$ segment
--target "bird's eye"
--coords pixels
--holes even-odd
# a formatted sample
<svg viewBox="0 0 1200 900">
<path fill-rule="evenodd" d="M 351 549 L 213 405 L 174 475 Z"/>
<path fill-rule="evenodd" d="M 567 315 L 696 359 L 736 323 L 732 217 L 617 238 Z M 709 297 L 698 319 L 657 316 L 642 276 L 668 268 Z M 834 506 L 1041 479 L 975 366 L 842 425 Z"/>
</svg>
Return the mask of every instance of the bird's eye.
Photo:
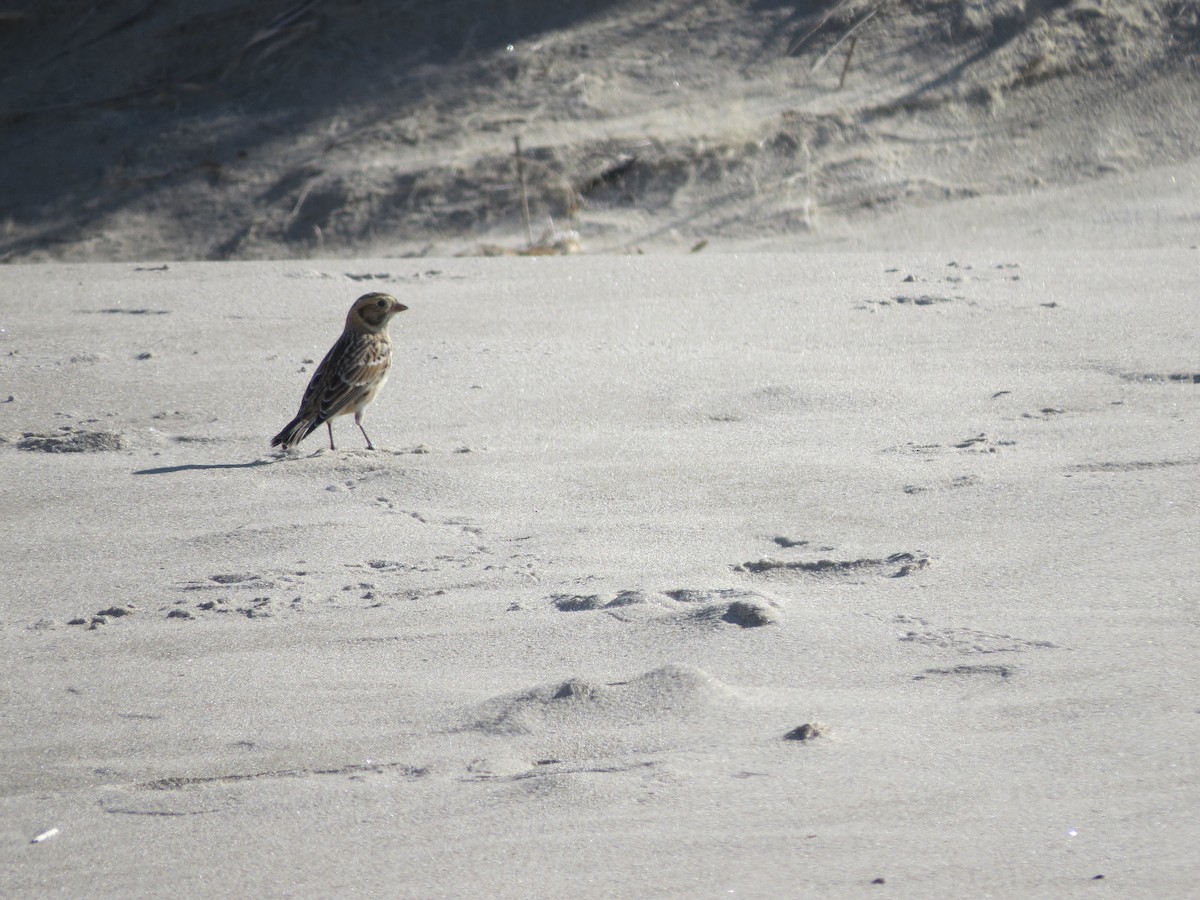
<svg viewBox="0 0 1200 900">
<path fill-rule="evenodd" d="M 377 306 L 382 309 L 386 306 L 386 302 L 385 300 L 381 298 L 381 299 L 377 300 Z"/>
</svg>

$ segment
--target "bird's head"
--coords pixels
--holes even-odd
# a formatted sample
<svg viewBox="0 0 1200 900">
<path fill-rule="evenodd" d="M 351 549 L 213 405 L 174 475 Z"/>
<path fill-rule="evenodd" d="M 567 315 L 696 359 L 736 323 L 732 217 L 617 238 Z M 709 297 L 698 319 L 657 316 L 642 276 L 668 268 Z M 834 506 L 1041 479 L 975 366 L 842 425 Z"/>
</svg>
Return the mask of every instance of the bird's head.
<svg viewBox="0 0 1200 900">
<path fill-rule="evenodd" d="M 374 292 L 362 296 L 354 303 L 347 317 L 347 324 L 374 330 L 384 328 L 394 314 L 407 310 L 407 307 L 389 294 Z"/>
</svg>

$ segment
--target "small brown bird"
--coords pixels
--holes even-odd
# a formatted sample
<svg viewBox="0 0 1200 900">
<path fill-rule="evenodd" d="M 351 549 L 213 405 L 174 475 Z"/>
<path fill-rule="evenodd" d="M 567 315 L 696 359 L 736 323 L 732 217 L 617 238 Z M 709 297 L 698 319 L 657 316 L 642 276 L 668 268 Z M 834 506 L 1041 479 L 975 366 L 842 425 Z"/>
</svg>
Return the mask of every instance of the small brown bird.
<svg viewBox="0 0 1200 900">
<path fill-rule="evenodd" d="M 386 293 L 369 293 L 356 300 L 347 315 L 343 333 L 318 366 L 305 392 L 297 415 L 272 440 L 271 444 L 290 451 L 322 424 L 327 425 L 331 450 L 335 449 L 331 421 L 334 417 L 352 414 L 367 443 L 367 449 L 375 449 L 362 424 L 363 412 L 386 382 L 391 362 L 392 348 L 387 328 L 390 317 L 408 308 Z"/>
</svg>

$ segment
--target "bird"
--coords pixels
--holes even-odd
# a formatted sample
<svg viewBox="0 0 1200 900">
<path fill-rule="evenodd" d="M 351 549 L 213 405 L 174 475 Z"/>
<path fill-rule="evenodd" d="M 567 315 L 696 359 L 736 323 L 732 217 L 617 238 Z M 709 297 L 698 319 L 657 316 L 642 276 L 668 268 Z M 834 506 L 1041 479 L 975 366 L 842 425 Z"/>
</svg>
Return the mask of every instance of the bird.
<svg viewBox="0 0 1200 900">
<path fill-rule="evenodd" d="M 387 380 L 392 357 L 392 347 L 387 328 L 392 316 L 409 308 L 387 293 L 371 292 L 358 298 L 348 312 L 343 332 L 316 369 L 304 393 L 298 413 L 271 441 L 271 446 L 291 450 L 323 424 L 327 426 L 331 450 L 335 449 L 331 421 L 334 417 L 352 414 L 366 441 L 368 451 L 375 449 L 362 424 L 363 410 L 376 396 Z"/>
</svg>

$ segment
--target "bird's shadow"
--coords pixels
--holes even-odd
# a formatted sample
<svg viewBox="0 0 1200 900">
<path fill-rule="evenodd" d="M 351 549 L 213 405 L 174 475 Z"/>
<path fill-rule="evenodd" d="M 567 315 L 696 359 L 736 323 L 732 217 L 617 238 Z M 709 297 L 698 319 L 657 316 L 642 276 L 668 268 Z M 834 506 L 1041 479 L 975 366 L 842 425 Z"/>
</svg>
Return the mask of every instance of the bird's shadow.
<svg viewBox="0 0 1200 900">
<path fill-rule="evenodd" d="M 413 453 L 428 452 L 420 448 L 412 450 L 391 451 L 375 449 L 369 450 L 325 450 L 323 448 L 306 455 L 281 451 L 278 455 L 268 458 L 260 458 L 252 461 L 232 463 L 186 464 L 143 469 L 133 471 L 132 475 L 154 475 L 173 474 L 191 471 L 242 469 L 256 468 L 290 460 L 318 457 L 335 453 L 340 457 L 359 457 L 370 458 L 383 454 L 397 456 Z"/>
<path fill-rule="evenodd" d="M 136 470 L 131 474 L 138 475 L 154 475 L 171 474 L 189 471 L 197 471 L 227 469 L 240 469 L 253 468 L 273 464 L 279 459 L 259 459 L 250 462 L 238 463 L 190 464 Z"/>
</svg>

